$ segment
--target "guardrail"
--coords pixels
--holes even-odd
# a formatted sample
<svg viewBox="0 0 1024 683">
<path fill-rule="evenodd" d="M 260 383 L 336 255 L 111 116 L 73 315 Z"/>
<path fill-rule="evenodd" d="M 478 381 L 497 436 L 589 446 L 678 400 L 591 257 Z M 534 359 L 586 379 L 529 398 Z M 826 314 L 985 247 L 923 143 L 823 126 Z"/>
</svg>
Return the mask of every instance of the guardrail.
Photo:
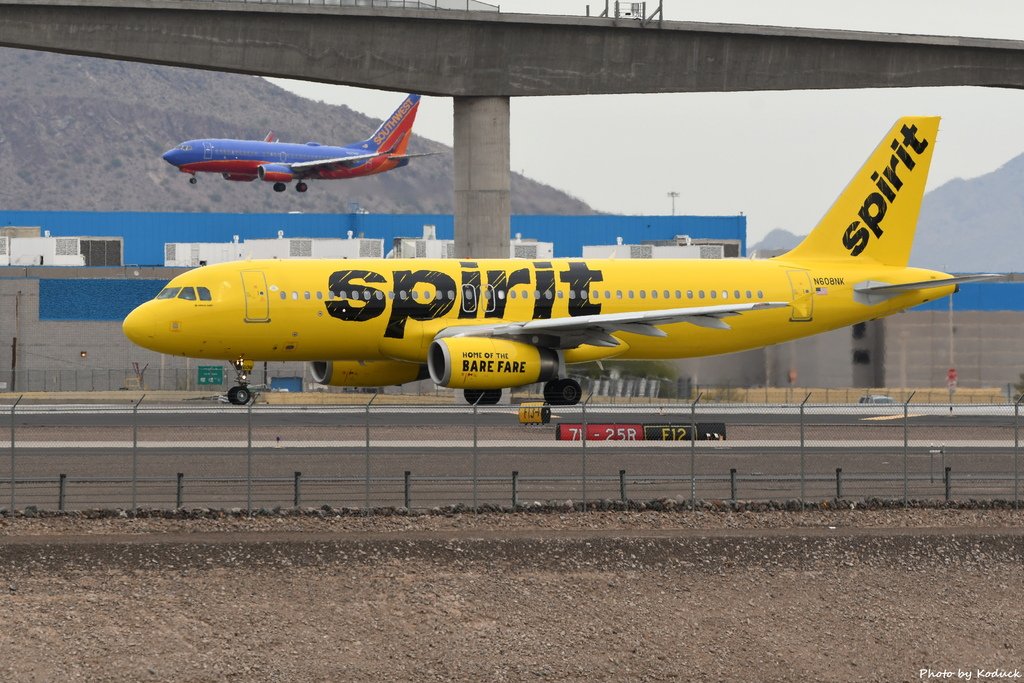
<svg viewBox="0 0 1024 683">
<path fill-rule="evenodd" d="M 450 10 L 500 12 L 500 6 L 473 0 L 191 0 L 197 2 L 220 3 L 224 2 L 252 4 L 305 5 L 317 6 L 356 7 L 403 9 Z"/>
<path fill-rule="evenodd" d="M 780 404 L 774 405 L 690 404 L 552 406 L 550 425 L 520 425 L 517 406 L 377 405 L 371 400 L 361 405 L 244 406 L 136 402 L 111 405 L 46 405 L 15 402 L 0 407 L 0 509 L 173 508 L 382 507 L 425 508 L 559 502 L 593 506 L 609 501 L 671 500 L 695 506 L 701 500 L 798 501 L 882 499 L 904 503 L 958 499 L 1001 500 L 1020 506 L 1020 404 L 950 407 L 930 404 Z M 574 425 L 572 440 L 558 439 L 559 425 Z M 714 439 L 700 431 L 715 424 Z"/>
</svg>

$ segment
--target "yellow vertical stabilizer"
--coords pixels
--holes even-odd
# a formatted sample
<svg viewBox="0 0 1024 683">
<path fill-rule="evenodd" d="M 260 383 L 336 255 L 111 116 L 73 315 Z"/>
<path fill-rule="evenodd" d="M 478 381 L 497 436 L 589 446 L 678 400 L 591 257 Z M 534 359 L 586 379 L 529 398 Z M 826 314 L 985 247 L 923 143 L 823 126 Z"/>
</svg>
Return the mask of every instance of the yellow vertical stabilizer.
<svg viewBox="0 0 1024 683">
<path fill-rule="evenodd" d="M 906 266 L 908 262 L 938 130 L 939 117 L 905 117 L 898 120 L 828 211 L 802 243 L 781 258 L 797 260 L 850 259 L 869 259 L 885 265 Z"/>
</svg>

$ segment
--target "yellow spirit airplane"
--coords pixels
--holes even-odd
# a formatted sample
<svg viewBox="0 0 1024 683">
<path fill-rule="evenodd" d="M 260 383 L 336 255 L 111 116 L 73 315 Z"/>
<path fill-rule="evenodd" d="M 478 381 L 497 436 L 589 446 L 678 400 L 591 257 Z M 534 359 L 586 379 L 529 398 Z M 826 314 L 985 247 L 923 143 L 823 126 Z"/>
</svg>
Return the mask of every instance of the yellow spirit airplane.
<svg viewBox="0 0 1024 683">
<path fill-rule="evenodd" d="M 996 277 L 989 275 L 956 276 L 907 266 L 939 123 L 938 117 L 909 117 L 898 120 L 824 217 L 798 247 L 771 260 L 632 260 L 554 259 L 549 261 L 452 259 L 344 260 L 253 260 L 200 267 L 176 277 L 155 298 L 132 311 L 122 324 L 125 334 L 138 345 L 161 353 L 233 362 L 239 383 L 228 392 L 230 402 L 244 405 L 252 396 L 246 379 L 254 361 L 310 361 L 315 381 L 338 386 L 385 386 L 429 378 L 440 386 L 463 389 L 469 403 L 496 404 L 503 389 L 544 381 L 544 398 L 551 404 L 572 405 L 580 400 L 581 386 L 567 375 L 567 364 L 607 359 L 666 359 L 721 354 L 779 343 L 885 316 L 955 292 L 959 283 Z"/>
</svg>

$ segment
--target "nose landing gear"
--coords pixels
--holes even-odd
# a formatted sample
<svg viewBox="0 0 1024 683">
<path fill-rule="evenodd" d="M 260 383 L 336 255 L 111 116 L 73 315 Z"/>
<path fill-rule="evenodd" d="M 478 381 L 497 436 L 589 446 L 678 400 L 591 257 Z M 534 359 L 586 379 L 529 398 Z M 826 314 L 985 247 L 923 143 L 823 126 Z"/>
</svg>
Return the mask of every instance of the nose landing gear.
<svg viewBox="0 0 1024 683">
<path fill-rule="evenodd" d="M 189 184 L 194 186 L 198 184 L 198 180 L 195 175 L 193 175 L 188 180 Z"/>
<path fill-rule="evenodd" d="M 229 389 L 227 393 L 227 398 L 230 403 L 234 405 L 245 405 L 251 402 L 254 397 L 254 393 L 249 386 L 249 374 L 252 370 L 254 362 L 251 360 L 240 359 L 233 362 L 236 373 L 236 379 L 237 385 Z"/>
</svg>

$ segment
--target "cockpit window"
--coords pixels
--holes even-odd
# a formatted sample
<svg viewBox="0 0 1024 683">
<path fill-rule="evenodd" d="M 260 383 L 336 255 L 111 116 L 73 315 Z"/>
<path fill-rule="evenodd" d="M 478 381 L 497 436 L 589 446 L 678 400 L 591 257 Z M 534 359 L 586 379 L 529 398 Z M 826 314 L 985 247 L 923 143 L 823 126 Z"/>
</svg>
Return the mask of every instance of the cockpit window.
<svg viewBox="0 0 1024 683">
<path fill-rule="evenodd" d="M 200 301 L 211 301 L 212 297 L 209 289 L 205 287 L 197 287 L 198 296 Z"/>
<path fill-rule="evenodd" d="M 165 288 L 157 295 L 156 299 L 170 299 L 175 298 L 178 294 L 181 288 L 175 288 Z"/>
<path fill-rule="evenodd" d="M 196 296 L 195 291 L 192 287 L 186 287 L 181 289 L 178 298 L 185 300 L 196 300 Z"/>
</svg>

